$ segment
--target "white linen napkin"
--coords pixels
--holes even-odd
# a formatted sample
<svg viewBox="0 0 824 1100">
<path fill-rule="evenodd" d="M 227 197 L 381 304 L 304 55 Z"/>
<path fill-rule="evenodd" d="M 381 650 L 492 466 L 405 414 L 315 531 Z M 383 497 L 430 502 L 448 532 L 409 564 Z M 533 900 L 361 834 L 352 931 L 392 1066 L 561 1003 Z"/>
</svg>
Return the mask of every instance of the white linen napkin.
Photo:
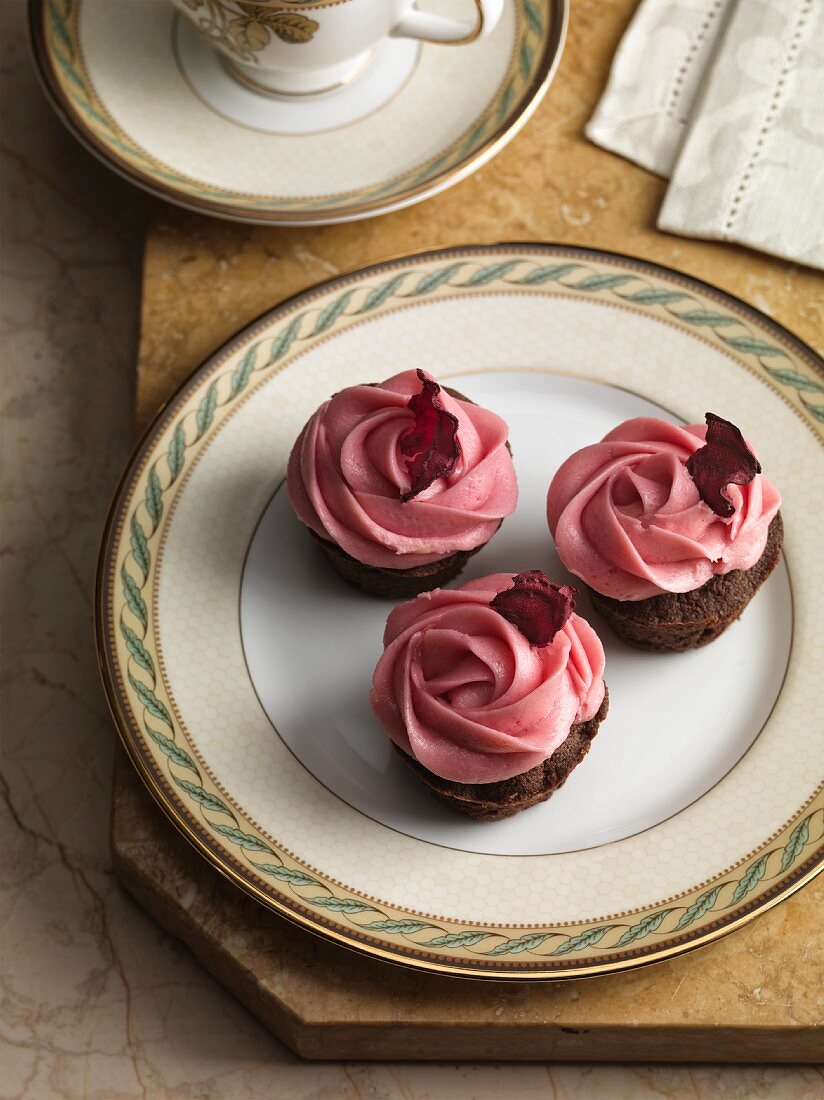
<svg viewBox="0 0 824 1100">
<path fill-rule="evenodd" d="M 659 228 L 685 235 L 733 241 L 817 267 L 824 267 L 824 0 L 643 0 L 616 53 L 607 89 L 585 132 L 592 141 L 671 179 L 658 220 Z"/>
</svg>

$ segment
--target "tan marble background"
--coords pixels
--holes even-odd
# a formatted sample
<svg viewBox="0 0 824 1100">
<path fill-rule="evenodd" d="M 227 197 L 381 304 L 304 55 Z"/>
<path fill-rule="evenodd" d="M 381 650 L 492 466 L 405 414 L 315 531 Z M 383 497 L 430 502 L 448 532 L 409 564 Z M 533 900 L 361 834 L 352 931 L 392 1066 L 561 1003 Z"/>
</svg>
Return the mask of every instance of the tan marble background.
<svg viewBox="0 0 824 1100">
<path fill-rule="evenodd" d="M 157 929 L 118 886 L 110 869 L 106 825 L 114 738 L 98 682 L 91 633 L 91 590 L 94 559 L 109 494 L 130 448 L 141 245 L 148 204 L 141 195 L 99 166 L 60 128 L 37 87 L 27 52 L 21 0 L 2 0 L 2 310 L 4 331 L 2 384 L 3 516 L 0 549 L 3 606 L 2 731 L 3 776 L 0 1026 L 0 1097 L 172 1098 L 182 1100 L 373 1098 L 377 1100 L 490 1100 L 506 1094 L 518 1100 L 660 1097 L 777 1097 L 796 1100 L 824 1096 L 822 1074 L 813 1067 L 454 1065 L 309 1065 L 297 1060 L 204 973 L 183 948 Z M 595 182 L 564 191 L 547 177 L 547 198 L 561 238 L 591 224 L 595 235 L 602 203 L 636 204 L 657 182 L 635 169 L 620 188 L 608 192 Z M 781 314 L 793 294 L 805 293 L 800 334 L 812 338 L 821 316 L 809 277 L 784 264 L 771 280 L 745 251 L 729 250 L 732 268 L 750 267 L 746 291 L 755 304 Z M 186 278 L 214 278 L 234 266 L 244 239 L 227 226 L 224 250 Z M 577 0 L 578 32 L 628 6 L 606 0 Z M 321 254 L 297 251 L 296 281 L 311 282 L 335 271 Z M 168 355 L 200 356 L 196 328 L 166 336 Z M 496 221 L 528 233 L 523 214 L 508 205 L 511 187 L 503 186 Z M 232 303 L 217 297 L 229 335 L 253 301 Z M 449 227 L 420 222 L 420 246 L 452 240 Z M 552 106 L 562 119 L 585 108 L 573 97 Z M 684 267 L 696 265 L 699 245 L 684 242 Z M 366 256 L 374 225 L 345 231 L 362 237 Z M 505 184 L 517 160 L 495 162 Z M 483 184 L 481 177 L 464 185 L 468 203 Z M 169 294 L 186 286 L 179 271 L 169 281 Z M 682 245 L 673 242 L 668 257 L 677 265 Z"/>
</svg>

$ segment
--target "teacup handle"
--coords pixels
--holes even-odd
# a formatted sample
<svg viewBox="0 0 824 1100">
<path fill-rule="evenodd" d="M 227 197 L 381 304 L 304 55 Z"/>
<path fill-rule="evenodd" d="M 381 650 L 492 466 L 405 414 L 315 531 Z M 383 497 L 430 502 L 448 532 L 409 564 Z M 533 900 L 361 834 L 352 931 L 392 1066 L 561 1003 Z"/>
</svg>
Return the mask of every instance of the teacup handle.
<svg viewBox="0 0 824 1100">
<path fill-rule="evenodd" d="M 504 0 L 475 0 L 477 19 L 474 23 L 421 11 L 413 8 L 404 15 L 392 31 L 393 37 L 406 37 L 434 43 L 459 45 L 470 43 L 490 32 L 500 19 L 503 10 Z"/>
</svg>

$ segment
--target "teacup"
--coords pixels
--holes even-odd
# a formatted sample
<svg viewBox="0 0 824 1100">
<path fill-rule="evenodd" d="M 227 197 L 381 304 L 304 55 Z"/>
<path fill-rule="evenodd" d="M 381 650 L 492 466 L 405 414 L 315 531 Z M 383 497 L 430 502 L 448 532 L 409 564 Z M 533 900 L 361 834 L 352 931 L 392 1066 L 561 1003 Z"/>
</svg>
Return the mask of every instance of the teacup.
<svg viewBox="0 0 824 1100">
<path fill-rule="evenodd" d="M 231 73 L 257 90 L 276 94 L 299 95 L 318 94 L 329 91 L 355 78 L 367 65 L 379 45 L 388 38 L 407 38 L 452 45 L 468 44 L 490 31 L 500 18 L 505 0 L 474 0 L 475 16 L 473 22 L 420 11 L 413 0 L 186 0 L 170 0 L 176 9 L 220 52 Z"/>
</svg>

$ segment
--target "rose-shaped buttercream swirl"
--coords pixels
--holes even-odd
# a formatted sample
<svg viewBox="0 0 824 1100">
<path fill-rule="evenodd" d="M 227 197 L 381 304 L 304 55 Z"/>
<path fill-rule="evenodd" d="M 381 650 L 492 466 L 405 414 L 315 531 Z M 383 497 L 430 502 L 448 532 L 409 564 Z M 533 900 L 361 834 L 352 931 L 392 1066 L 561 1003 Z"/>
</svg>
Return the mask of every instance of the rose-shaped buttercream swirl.
<svg viewBox="0 0 824 1100">
<path fill-rule="evenodd" d="M 471 551 L 485 543 L 517 505 L 517 485 L 513 463 L 507 447 L 508 427 L 498 415 L 471 403 L 454 398 L 442 388 L 437 397 L 446 411 L 457 417 L 460 454 L 449 476 L 439 478 L 408 502 L 400 498 L 411 489 L 407 458 L 399 451 L 399 442 L 416 420 L 407 403 L 422 387 L 416 372 L 411 369 L 376 385 L 358 385 L 343 390 L 320 407 L 301 432 L 291 454 L 287 474 L 287 492 L 298 518 L 319 536 L 333 542 L 359 562 L 382 568 L 407 569 L 437 561 L 458 551 Z"/>
<path fill-rule="evenodd" d="M 515 575 L 506 572 L 469 582 L 455 590 L 435 589 L 397 607 L 389 616 L 384 637 L 385 650 L 376 667 L 370 699 L 375 713 L 395 744 L 437 775 L 459 783 L 493 783 L 522 773 L 544 762 L 567 737 L 573 724 L 587 721 L 596 714 L 604 698 L 604 651 L 599 639 L 587 622 L 573 613 L 548 645 L 538 649 L 517 628 L 489 605 L 496 594 L 511 587 Z"/>
<path fill-rule="evenodd" d="M 728 519 L 717 515 L 702 499 L 685 462 L 705 443 L 706 425 L 678 426 L 656 418 L 634 418 L 619 425 L 600 442 L 581 449 L 564 462 L 555 475 L 548 492 L 548 522 L 563 564 L 600 594 L 623 601 L 635 601 L 666 593 L 679 593 L 696 590 L 717 574 L 749 569 L 759 560 L 766 546 L 769 525 L 782 503 L 777 489 L 760 473 L 746 485 L 727 485 L 726 493 L 735 510 Z"/>
</svg>

